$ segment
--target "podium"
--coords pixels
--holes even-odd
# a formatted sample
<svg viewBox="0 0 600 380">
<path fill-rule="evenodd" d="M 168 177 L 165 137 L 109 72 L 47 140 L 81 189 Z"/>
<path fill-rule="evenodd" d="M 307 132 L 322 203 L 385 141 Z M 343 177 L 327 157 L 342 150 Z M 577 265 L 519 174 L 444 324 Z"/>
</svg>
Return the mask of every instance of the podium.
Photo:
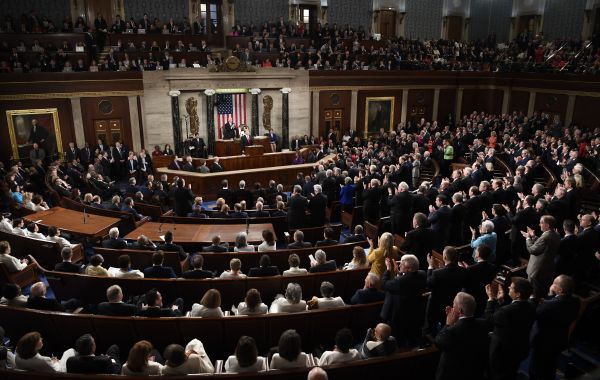
<svg viewBox="0 0 600 380">
<path fill-rule="evenodd" d="M 236 138 L 237 139 L 230 139 L 226 140 L 222 139 L 215 139 L 215 155 L 220 157 L 233 156 L 237 156 L 242 154 L 240 139 Z M 258 154 L 267 153 L 271 153 L 271 148 L 270 143 L 268 138 L 264 136 L 257 136 L 252 138 L 253 146 L 260 146 L 264 149 Z"/>
<path fill-rule="evenodd" d="M 244 151 L 245 155 L 252 156 L 259 156 L 263 154 L 264 154 L 264 146 L 262 145 L 250 145 L 245 147 Z"/>
</svg>

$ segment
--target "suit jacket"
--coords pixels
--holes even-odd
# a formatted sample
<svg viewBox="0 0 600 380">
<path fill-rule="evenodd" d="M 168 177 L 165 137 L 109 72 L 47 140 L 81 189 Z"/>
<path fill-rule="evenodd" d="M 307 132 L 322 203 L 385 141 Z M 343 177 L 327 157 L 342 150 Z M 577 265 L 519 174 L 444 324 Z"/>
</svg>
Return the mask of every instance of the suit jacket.
<svg viewBox="0 0 600 380">
<path fill-rule="evenodd" d="M 252 145 L 251 138 L 247 136 L 244 134 L 242 134 L 240 140 L 241 147 L 242 151 L 247 146 Z"/>
<path fill-rule="evenodd" d="M 530 254 L 530 256 L 526 271 L 529 278 L 541 283 L 548 282 L 549 285 L 554 275 L 555 267 L 555 257 L 559 250 L 560 246 L 560 236 L 554 230 L 544 232 L 538 239 L 526 239 L 526 247 Z"/>
<path fill-rule="evenodd" d="M 174 211 L 179 216 L 185 216 L 192 211 L 192 203 L 195 197 L 190 189 L 183 187 L 178 187 L 172 191 L 175 200 Z"/>
<path fill-rule="evenodd" d="M 137 312 L 137 307 L 134 305 L 122 302 L 113 303 L 109 302 L 103 302 L 98 305 L 97 310 L 97 314 L 101 315 L 112 316 L 134 316 Z"/>
<path fill-rule="evenodd" d="M 573 296 L 556 296 L 548 300 L 545 300 L 539 304 L 536 310 L 536 320 L 531 333 L 531 345 L 533 350 L 542 350 L 546 352 L 559 352 L 567 347 L 569 328 L 571 324 L 578 316 L 580 306 L 580 302 L 578 298 Z"/>
<path fill-rule="evenodd" d="M 161 266 L 154 265 L 143 270 L 144 278 L 175 278 L 177 277 L 172 267 L 165 266 Z"/>
<path fill-rule="evenodd" d="M 310 213 L 311 226 L 315 227 L 324 226 L 326 219 L 327 196 L 320 193 L 308 199 L 309 200 L 308 208 Z"/>
<path fill-rule="evenodd" d="M 381 301 L 385 299 L 385 293 L 374 288 L 369 288 L 367 289 L 358 289 L 355 293 L 350 300 L 351 304 L 364 304 L 376 302 Z"/>
<path fill-rule="evenodd" d="M 67 373 L 88 374 L 120 374 L 121 367 L 117 364 L 112 362 L 111 358 L 105 355 L 93 356 L 83 356 L 77 355 L 67 359 L 66 363 Z"/>
<path fill-rule="evenodd" d="M 427 270 L 427 286 L 431 291 L 431 295 L 429 300 L 431 312 L 442 312 L 446 306 L 452 305 L 455 295 L 462 290 L 466 283 L 467 277 L 467 273 L 465 268 L 460 267 L 456 264 L 450 264 L 445 267 L 433 270 L 434 269 Z"/>
<path fill-rule="evenodd" d="M 530 331 L 535 320 L 535 306 L 532 302 L 518 300 L 501 306 L 496 300 L 491 300 L 486 302 L 485 311 L 485 318 L 493 327 L 493 333 L 490 346 L 490 357 L 492 361 L 505 362 L 519 362 L 525 358 L 529 351 L 529 339 Z M 492 368 L 496 368 L 496 364 Z"/>
<path fill-rule="evenodd" d="M 578 249 L 579 247 L 578 235 L 569 235 L 562 238 L 560 242 L 559 251 L 555 261 L 556 261 L 556 270 L 557 274 L 565 274 L 571 276 L 575 273 L 576 266 L 579 255 Z"/>
<path fill-rule="evenodd" d="M 190 279 L 197 279 L 212 278 L 214 277 L 214 273 L 210 271 L 201 269 L 192 269 L 194 270 L 189 270 L 184 272 L 182 275 L 183 278 Z"/>
<path fill-rule="evenodd" d="M 266 267 L 259 267 L 251 268 L 248 273 L 248 277 L 261 277 L 276 276 L 280 274 L 279 270 L 277 266 L 270 266 Z"/>
<path fill-rule="evenodd" d="M 380 208 L 380 204 L 382 196 L 380 187 L 364 189 L 361 196 L 363 204 L 363 209 L 364 219 L 371 222 L 375 223 L 379 220 Z"/>
<path fill-rule="evenodd" d="M 57 263 L 54 268 L 55 271 L 73 273 L 81 273 L 81 266 L 73 263 L 72 262 L 68 262 L 62 261 L 64 262 Z"/>
<path fill-rule="evenodd" d="M 222 166 L 219 164 L 213 162 L 213 164 L 211 164 L 210 171 L 211 172 L 213 173 L 218 172 L 222 172 L 224 170 Z"/>
<path fill-rule="evenodd" d="M 326 272 L 331 271 L 335 271 L 337 268 L 336 263 L 334 260 L 330 260 L 326 262 L 326 263 L 313 266 L 309 270 L 310 273 Z"/>
<path fill-rule="evenodd" d="M 62 304 L 55 299 L 51 299 L 43 297 L 38 297 L 30 296 L 27 301 L 27 308 L 39 310 L 43 310 L 64 312 L 65 308 Z"/>
<path fill-rule="evenodd" d="M 124 239 L 120 238 L 115 239 L 111 238 L 108 238 L 102 242 L 102 247 L 104 248 L 117 249 L 122 249 L 127 248 L 127 243 Z"/>
<path fill-rule="evenodd" d="M 461 319 L 453 326 L 445 326 L 435 338 L 435 344 L 441 350 L 441 355 L 436 374 L 436 380 L 460 379 L 463 380 L 480 380 L 484 378 L 484 372 L 487 366 L 488 346 L 488 327 L 485 321 L 471 317 Z"/>
<path fill-rule="evenodd" d="M 149 307 L 145 310 L 140 310 L 137 315 L 144 317 L 156 318 L 163 317 L 177 317 L 181 316 L 181 312 L 178 310 L 174 310 L 170 308 Z"/>
<path fill-rule="evenodd" d="M 447 241 L 449 236 L 450 226 L 451 209 L 447 205 L 436 210 L 429 214 L 428 218 L 431 228 L 434 232 L 436 236 L 436 240 L 437 248 L 443 247 Z"/>
<path fill-rule="evenodd" d="M 402 330 L 411 329 L 419 329 L 423 321 L 422 308 L 423 303 L 422 298 L 426 285 L 426 273 L 420 270 L 415 272 L 408 272 L 392 278 L 390 273 L 387 269 L 382 276 L 382 288 L 385 292 L 385 301 L 381 311 L 381 318 L 389 323 L 393 326 L 401 326 Z"/>
<path fill-rule="evenodd" d="M 66 157 L 68 161 L 72 161 L 76 159 L 80 158 L 80 152 L 79 148 L 75 147 L 74 146 L 73 151 L 69 146 L 65 151 Z"/>
<path fill-rule="evenodd" d="M 364 242 L 368 240 L 364 234 L 360 234 L 356 235 L 357 234 L 352 234 L 345 238 L 344 243 L 349 243 Z"/>
<path fill-rule="evenodd" d="M 235 193 L 236 201 L 239 202 L 243 200 L 249 205 L 253 204 L 252 199 L 252 194 L 250 190 L 243 188 L 245 189 L 238 189 Z"/>
<path fill-rule="evenodd" d="M 222 243 L 222 244 L 218 246 L 212 245 L 205 247 L 202 248 L 202 251 L 207 252 L 226 252 L 228 251 L 228 247 Z"/>
<path fill-rule="evenodd" d="M 227 188 L 222 188 L 218 190 L 217 194 L 217 198 L 222 198 L 226 201 L 224 202 L 230 206 L 230 207 L 234 205 L 235 201 L 235 195 L 233 191 L 231 189 Z"/>
<path fill-rule="evenodd" d="M 477 307 L 476 309 L 475 316 L 478 317 L 483 313 L 487 296 L 485 289 L 485 286 L 493 281 L 498 271 L 495 265 L 487 261 L 480 261 L 466 268 L 466 282 L 464 290 L 475 298 Z"/>
<path fill-rule="evenodd" d="M 167 252 L 178 252 L 180 260 L 184 260 L 187 256 L 187 255 L 183 249 L 183 247 L 179 245 L 170 243 L 169 244 L 165 243 L 163 244 L 158 245 L 157 249 L 160 250 Z"/>
<path fill-rule="evenodd" d="M 299 194 L 297 195 L 292 195 L 288 202 L 288 209 L 287 216 L 288 224 L 289 228 L 301 228 L 306 226 L 306 221 L 305 223 L 306 215 L 307 199 Z"/>
<path fill-rule="evenodd" d="M 522 238 L 520 231 L 525 232 L 528 226 L 529 227 L 533 228 L 538 225 L 539 221 L 539 217 L 533 207 L 529 207 L 524 209 L 517 212 L 514 216 L 510 217 L 510 219 L 512 226 L 510 237 L 511 240 L 514 241 Z"/>
<path fill-rule="evenodd" d="M 390 208 L 390 214 L 392 225 L 393 233 L 398 233 L 402 235 L 410 229 L 413 212 L 412 212 L 413 196 L 407 191 L 405 192 L 399 192 L 386 200 Z"/>
<path fill-rule="evenodd" d="M 329 239 L 326 239 L 318 241 L 315 243 L 315 247 L 324 246 L 334 245 L 338 244 L 338 242 L 337 240 Z"/>
<path fill-rule="evenodd" d="M 429 228 L 419 228 L 408 232 L 403 243 L 399 247 L 401 250 L 414 255 L 419 259 L 420 269 L 426 270 L 428 266 L 427 259 L 427 255 L 432 251 L 434 243 L 435 235 L 433 231 Z"/>
<path fill-rule="evenodd" d="M 306 241 L 299 242 L 295 242 L 294 240 L 294 242 L 287 245 L 288 250 L 289 249 L 298 248 L 305 248 L 310 247 L 313 245 L 309 242 L 304 242 Z"/>
</svg>

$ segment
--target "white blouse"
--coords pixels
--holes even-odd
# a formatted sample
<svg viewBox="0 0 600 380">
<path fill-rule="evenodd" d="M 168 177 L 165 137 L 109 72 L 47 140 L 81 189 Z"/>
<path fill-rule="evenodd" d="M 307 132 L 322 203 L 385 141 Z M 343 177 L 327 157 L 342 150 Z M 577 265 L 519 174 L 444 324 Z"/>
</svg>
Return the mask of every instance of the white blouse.
<svg viewBox="0 0 600 380">
<path fill-rule="evenodd" d="M 235 355 L 230 355 L 224 364 L 224 368 L 225 372 L 233 373 L 250 372 L 256 372 L 261 371 L 266 369 L 266 361 L 264 357 L 259 356 L 254 364 L 248 367 L 240 367 L 238 363 L 237 359 Z"/>
<path fill-rule="evenodd" d="M 220 307 L 214 308 L 208 308 L 198 303 L 194 303 L 190 312 L 190 317 L 202 317 L 206 318 L 215 317 L 223 317 L 224 315 Z"/>
</svg>

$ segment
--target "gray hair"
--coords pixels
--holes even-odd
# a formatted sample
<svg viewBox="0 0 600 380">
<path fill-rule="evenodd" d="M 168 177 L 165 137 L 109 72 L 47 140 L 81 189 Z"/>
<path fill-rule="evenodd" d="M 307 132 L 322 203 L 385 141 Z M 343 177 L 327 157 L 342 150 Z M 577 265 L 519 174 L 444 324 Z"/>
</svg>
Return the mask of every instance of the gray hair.
<svg viewBox="0 0 600 380">
<path fill-rule="evenodd" d="M 240 189 L 244 189 L 246 184 L 244 180 L 240 180 L 239 183 L 239 187 Z"/>
<path fill-rule="evenodd" d="M 374 288 L 378 286 L 380 281 L 380 277 L 375 274 L 371 272 L 370 271 L 367 275 L 365 280 L 368 285 L 369 283 L 369 286 Z"/>
<path fill-rule="evenodd" d="M 242 248 L 247 246 L 247 236 L 246 232 L 239 232 L 236 236 L 235 242 L 235 246 L 239 248 Z"/>
<path fill-rule="evenodd" d="M 112 238 L 117 238 L 119 234 L 119 229 L 116 227 L 114 227 L 109 230 L 109 237 Z"/>
<path fill-rule="evenodd" d="M 294 304 L 298 304 L 302 298 L 302 290 L 300 285 L 296 283 L 289 283 L 286 288 L 285 297 L 290 303 Z"/>
<path fill-rule="evenodd" d="M 326 252 L 321 249 L 320 249 L 315 252 L 315 258 L 318 263 L 321 264 L 326 262 Z"/>
<path fill-rule="evenodd" d="M 322 192 L 322 188 L 321 185 L 315 184 L 313 188 L 314 188 L 314 193 L 317 194 L 321 193 Z"/>
<path fill-rule="evenodd" d="M 402 256 L 400 261 L 404 263 L 408 267 L 410 272 L 416 272 L 419 268 L 419 262 L 418 258 L 414 255 L 410 254 L 406 254 Z"/>
<path fill-rule="evenodd" d="M 476 302 L 473 296 L 467 293 L 463 292 L 459 292 L 455 297 L 455 301 L 458 307 L 462 313 L 465 317 L 473 317 L 476 307 Z"/>
<path fill-rule="evenodd" d="M 482 226 L 483 230 L 487 233 L 490 233 L 494 231 L 494 225 L 492 221 L 487 220 L 482 222 Z"/>
<path fill-rule="evenodd" d="M 119 295 L 122 295 L 122 290 L 120 286 L 118 285 L 113 285 L 108 288 L 106 292 L 106 296 L 109 302 L 118 302 L 120 299 Z"/>
<path fill-rule="evenodd" d="M 320 291 L 322 296 L 328 298 L 333 296 L 334 292 L 334 285 L 330 282 L 326 281 L 322 281 L 320 288 Z"/>
<path fill-rule="evenodd" d="M 407 183 L 406 182 L 402 182 L 398 185 L 398 189 L 402 190 L 403 191 L 408 191 L 409 189 L 409 187 Z"/>
</svg>

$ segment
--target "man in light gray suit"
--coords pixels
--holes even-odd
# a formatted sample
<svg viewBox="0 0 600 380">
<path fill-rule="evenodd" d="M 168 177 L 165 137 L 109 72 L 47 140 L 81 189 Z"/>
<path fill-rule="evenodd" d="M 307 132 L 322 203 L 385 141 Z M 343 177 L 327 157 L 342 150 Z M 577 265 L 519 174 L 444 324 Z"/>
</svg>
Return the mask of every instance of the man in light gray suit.
<svg viewBox="0 0 600 380">
<path fill-rule="evenodd" d="M 560 244 L 560 235 L 555 231 L 556 221 L 554 217 L 547 215 L 540 217 L 540 228 L 542 233 L 539 238 L 535 235 L 535 231 L 528 226 L 527 232 L 521 232 L 526 239 L 526 247 L 530 255 L 526 271 L 529 279 L 532 283 L 534 288 L 534 293 L 536 297 L 543 297 L 553 280 L 555 272 L 555 264 L 554 259 L 559 250 Z"/>
</svg>

